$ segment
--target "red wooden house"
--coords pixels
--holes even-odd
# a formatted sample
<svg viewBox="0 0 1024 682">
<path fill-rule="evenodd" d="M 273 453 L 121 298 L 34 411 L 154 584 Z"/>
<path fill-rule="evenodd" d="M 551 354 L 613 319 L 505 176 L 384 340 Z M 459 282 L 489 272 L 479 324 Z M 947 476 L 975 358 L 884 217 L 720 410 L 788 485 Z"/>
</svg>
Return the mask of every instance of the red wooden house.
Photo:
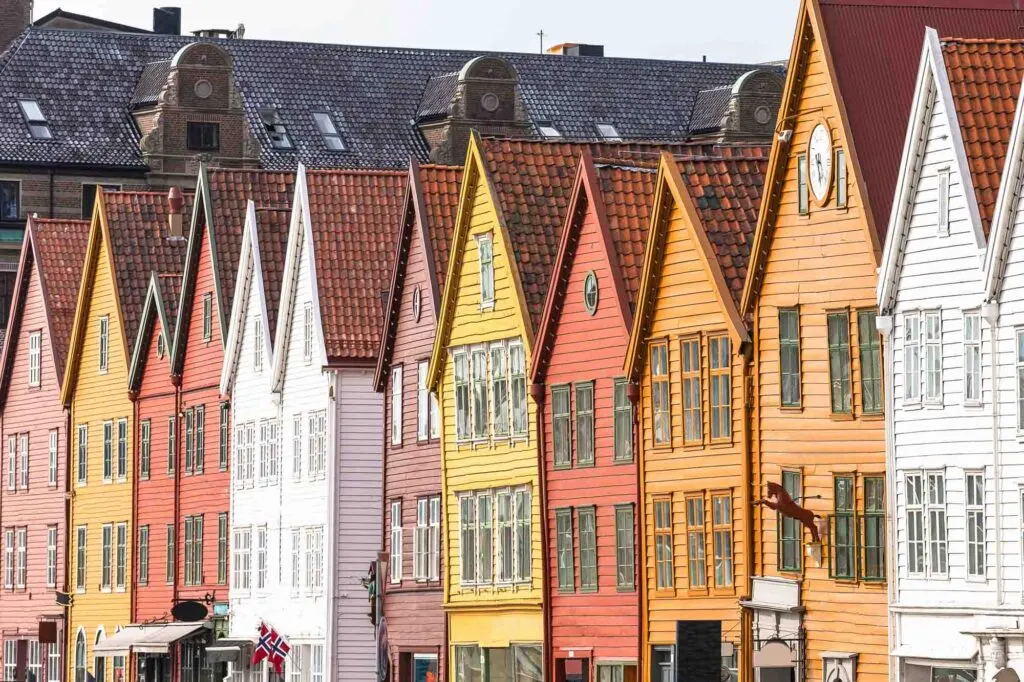
<svg viewBox="0 0 1024 682">
<path fill-rule="evenodd" d="M 0 471 L 0 548 L 4 573 L 0 582 L 0 636 L 3 640 L 0 679 L 23 682 L 30 672 L 37 679 L 62 680 L 65 627 L 62 608 L 56 606 L 55 591 L 65 591 L 66 511 L 68 420 L 59 395 L 90 225 L 88 221 L 29 219 L 13 293 L 13 305 L 0 359 L 0 411 L 3 415 L 2 435 L 5 448 Z M 41 644 L 41 623 L 48 623 L 54 641 Z"/>
<path fill-rule="evenodd" d="M 426 376 L 448 260 L 448 249 L 458 208 L 461 168 L 411 163 L 409 181 L 396 256 L 375 379 L 375 390 L 385 393 L 385 434 L 397 428 L 401 437 L 385 439 L 384 487 L 385 517 L 383 548 L 400 554 L 401 569 L 395 582 L 385 580 L 384 615 L 388 623 L 393 668 L 402 682 L 425 682 L 445 678 L 445 617 L 442 606 L 441 494 L 440 423 L 436 397 L 426 389 Z M 392 544 L 392 528 L 405 529 Z"/>
<path fill-rule="evenodd" d="M 594 160 L 586 148 L 581 158 L 531 367 L 534 389 L 544 388 L 543 449 L 547 535 L 547 644 L 555 680 L 635 681 L 639 662 L 639 620 L 637 508 L 638 483 L 634 441 L 634 416 L 623 368 L 654 191 L 656 158 L 630 162 Z"/>
</svg>

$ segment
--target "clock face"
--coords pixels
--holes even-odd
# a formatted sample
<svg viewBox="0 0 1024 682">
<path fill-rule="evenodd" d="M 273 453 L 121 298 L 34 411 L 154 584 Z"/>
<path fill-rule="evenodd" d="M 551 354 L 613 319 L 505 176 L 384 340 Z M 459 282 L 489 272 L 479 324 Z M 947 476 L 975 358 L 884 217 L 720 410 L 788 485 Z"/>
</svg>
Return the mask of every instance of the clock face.
<svg viewBox="0 0 1024 682">
<path fill-rule="evenodd" d="M 807 168 L 811 191 L 818 202 L 823 204 L 828 195 L 831 183 L 832 173 L 832 145 L 831 134 L 825 123 L 819 123 L 812 131 L 808 147 Z"/>
</svg>

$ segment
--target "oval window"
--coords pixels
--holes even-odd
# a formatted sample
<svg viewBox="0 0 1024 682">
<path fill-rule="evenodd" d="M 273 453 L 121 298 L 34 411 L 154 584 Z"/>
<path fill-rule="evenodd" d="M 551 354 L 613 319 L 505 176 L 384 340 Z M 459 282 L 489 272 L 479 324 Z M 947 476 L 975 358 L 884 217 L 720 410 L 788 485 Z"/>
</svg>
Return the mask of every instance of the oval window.
<svg viewBox="0 0 1024 682">
<path fill-rule="evenodd" d="M 584 301 L 586 309 L 590 315 L 596 314 L 599 298 L 599 292 L 597 279 L 596 275 L 593 271 L 589 271 L 585 277 L 584 286 Z"/>
<path fill-rule="evenodd" d="M 164 336 L 160 333 L 157 340 L 157 354 L 159 358 L 163 358 L 165 353 L 165 343 Z"/>
<path fill-rule="evenodd" d="M 420 319 L 421 309 L 421 291 L 419 287 L 416 287 L 413 292 L 412 303 L 412 311 L 414 319 L 417 323 Z"/>
</svg>

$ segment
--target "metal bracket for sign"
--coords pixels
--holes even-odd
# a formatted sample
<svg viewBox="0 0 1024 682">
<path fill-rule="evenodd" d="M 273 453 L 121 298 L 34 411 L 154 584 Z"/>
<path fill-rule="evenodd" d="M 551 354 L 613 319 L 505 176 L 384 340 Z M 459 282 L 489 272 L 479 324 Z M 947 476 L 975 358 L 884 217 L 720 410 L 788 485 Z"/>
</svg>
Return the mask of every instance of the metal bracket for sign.
<svg viewBox="0 0 1024 682">
<path fill-rule="evenodd" d="M 216 594 L 208 592 L 199 598 L 177 598 L 172 600 L 173 603 L 192 602 L 201 602 L 207 605 L 213 605 L 216 600 Z"/>
</svg>

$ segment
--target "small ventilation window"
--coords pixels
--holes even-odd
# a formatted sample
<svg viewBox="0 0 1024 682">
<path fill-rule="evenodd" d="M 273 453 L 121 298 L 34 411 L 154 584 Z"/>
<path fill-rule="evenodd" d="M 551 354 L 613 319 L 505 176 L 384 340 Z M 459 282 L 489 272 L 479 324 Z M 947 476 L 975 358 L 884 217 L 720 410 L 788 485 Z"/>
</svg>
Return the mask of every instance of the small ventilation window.
<svg viewBox="0 0 1024 682">
<path fill-rule="evenodd" d="M 599 137 L 605 140 L 612 141 L 622 141 L 622 138 L 615 126 L 609 123 L 596 123 L 595 126 Z"/>
<path fill-rule="evenodd" d="M 545 138 L 558 138 L 562 137 L 561 132 L 549 121 L 537 121 L 536 124 L 539 134 Z"/>
<path fill-rule="evenodd" d="M 19 105 L 28 125 L 31 136 L 37 139 L 52 139 L 52 134 L 50 130 L 49 124 L 36 100 L 19 100 Z"/>
<path fill-rule="evenodd" d="M 285 126 L 276 108 L 264 108 L 260 110 L 260 115 L 266 131 L 271 141 L 272 146 L 276 149 L 293 149 L 293 144 Z"/>
<path fill-rule="evenodd" d="M 332 151 L 345 151 L 345 146 L 340 134 L 331 115 L 323 112 L 316 112 L 313 115 L 317 127 L 324 140 L 325 146 Z"/>
</svg>

